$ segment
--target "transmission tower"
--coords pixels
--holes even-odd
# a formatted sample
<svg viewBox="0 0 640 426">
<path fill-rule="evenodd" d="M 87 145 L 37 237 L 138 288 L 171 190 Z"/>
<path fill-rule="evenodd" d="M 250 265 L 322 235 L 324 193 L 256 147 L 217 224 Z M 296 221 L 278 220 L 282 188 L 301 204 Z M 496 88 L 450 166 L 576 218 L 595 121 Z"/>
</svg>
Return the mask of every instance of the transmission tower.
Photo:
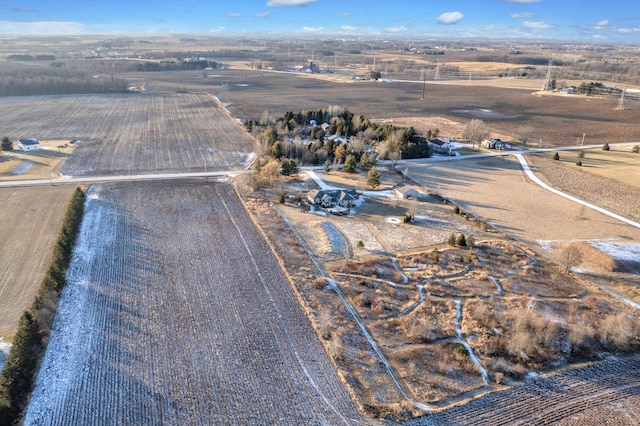
<svg viewBox="0 0 640 426">
<path fill-rule="evenodd" d="M 541 91 L 547 91 L 551 90 L 552 84 L 552 61 L 550 60 L 549 62 L 547 74 L 541 88 Z"/>
<path fill-rule="evenodd" d="M 617 106 L 615 109 L 618 110 L 624 110 L 624 98 L 626 89 L 622 89 L 621 97 Z"/>
<path fill-rule="evenodd" d="M 434 80 L 439 80 L 440 78 L 440 62 L 438 59 L 437 64 L 435 74 Z"/>
</svg>

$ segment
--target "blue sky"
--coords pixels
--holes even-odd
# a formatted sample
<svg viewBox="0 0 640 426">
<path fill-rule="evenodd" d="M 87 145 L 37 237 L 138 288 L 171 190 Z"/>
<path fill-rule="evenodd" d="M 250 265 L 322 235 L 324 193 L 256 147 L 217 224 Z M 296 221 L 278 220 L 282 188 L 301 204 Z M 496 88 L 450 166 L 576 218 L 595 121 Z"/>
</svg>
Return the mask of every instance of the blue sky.
<svg viewBox="0 0 640 426">
<path fill-rule="evenodd" d="M 217 34 L 265 34 L 371 36 L 399 36 L 432 38 L 449 37 L 472 37 L 554 39 L 576 40 L 588 42 L 607 41 L 640 43 L 640 7 L 635 0 L 391 0 L 384 1 L 364 0 L 130 0 L 2 0 L 0 4 L 0 34 L 184 33 Z"/>
</svg>

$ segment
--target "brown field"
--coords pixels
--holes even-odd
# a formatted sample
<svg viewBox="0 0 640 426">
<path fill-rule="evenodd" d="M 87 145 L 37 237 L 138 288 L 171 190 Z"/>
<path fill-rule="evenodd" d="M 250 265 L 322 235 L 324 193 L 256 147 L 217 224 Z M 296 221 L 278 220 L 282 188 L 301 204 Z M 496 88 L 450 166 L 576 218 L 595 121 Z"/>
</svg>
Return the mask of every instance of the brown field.
<svg viewBox="0 0 640 426">
<path fill-rule="evenodd" d="M 0 262 L 3 266 L 0 276 L 0 335 L 6 341 L 10 341 L 16 329 L 20 316 L 32 303 L 50 260 L 52 251 L 66 210 L 74 190 L 73 186 L 48 186 L 28 188 L 0 188 L 0 213 L 5 219 L 4 226 L 0 227 Z"/>
<path fill-rule="evenodd" d="M 491 223 L 499 229 L 532 247 L 539 247 L 539 241 L 577 239 L 602 239 L 621 237 L 629 241 L 640 242 L 640 230 L 627 225 L 590 209 L 585 209 L 576 203 L 550 193 L 527 179 L 515 159 L 503 158 L 478 159 L 452 162 L 409 165 L 409 176 L 414 180 L 456 202 L 463 208 Z M 611 202 L 615 203 L 615 197 Z"/>
<path fill-rule="evenodd" d="M 560 163 L 570 168 L 575 169 L 575 163 L 579 160 L 584 164 L 579 170 L 585 172 L 612 179 L 624 184 L 633 186 L 640 189 L 640 154 L 631 152 L 631 148 L 611 147 L 610 151 L 605 151 L 600 148 L 583 150 L 585 155 L 582 158 L 578 157 L 579 151 L 569 152 L 561 154 Z M 554 153 L 547 153 L 541 156 L 547 158 L 552 158 Z"/>
<path fill-rule="evenodd" d="M 29 135 L 45 140 L 67 140 L 75 139 L 79 141 L 75 152 L 67 160 L 61 170 L 63 175 L 125 175 L 129 173 L 150 173 L 196 171 L 241 170 L 249 164 L 254 147 L 254 142 L 223 108 L 217 105 L 213 97 L 206 93 L 192 94 L 158 94 L 53 96 L 4 98 L 0 99 L 0 108 L 6 112 L 0 119 L 0 127 L 13 140 Z"/>
<path fill-rule="evenodd" d="M 194 92 L 212 91 L 239 119 L 259 119 L 265 115 L 277 117 L 290 110 L 294 111 L 325 108 L 332 105 L 342 106 L 357 114 L 377 120 L 398 119 L 406 117 L 424 118 L 439 117 L 465 124 L 473 118 L 482 118 L 499 135 L 509 141 L 527 137 L 530 144 L 548 146 L 575 145 L 585 132 L 592 142 L 628 142 L 640 140 L 640 129 L 632 123 L 640 121 L 640 103 L 628 100 L 626 111 L 615 111 L 619 99 L 608 99 L 534 95 L 542 83 L 512 79 L 529 85 L 524 89 L 503 88 L 502 79 L 493 80 L 494 87 L 479 84 L 432 82 L 426 85 L 425 99 L 421 101 L 422 85 L 416 78 L 414 82 L 392 81 L 388 83 L 362 81 L 344 85 L 344 77 L 337 80 L 308 77 L 302 74 L 241 69 L 227 69 L 205 72 L 192 71 L 186 72 L 129 73 L 125 76 L 132 81 L 144 79 L 150 92 L 174 93 L 179 90 Z"/>
</svg>

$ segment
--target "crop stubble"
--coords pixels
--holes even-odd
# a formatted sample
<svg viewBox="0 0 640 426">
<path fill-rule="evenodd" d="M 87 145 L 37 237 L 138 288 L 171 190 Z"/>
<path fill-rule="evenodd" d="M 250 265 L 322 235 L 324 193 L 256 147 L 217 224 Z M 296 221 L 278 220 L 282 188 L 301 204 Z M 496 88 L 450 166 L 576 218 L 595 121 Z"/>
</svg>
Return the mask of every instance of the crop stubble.
<svg viewBox="0 0 640 426">
<path fill-rule="evenodd" d="M 144 184 L 97 186 L 89 196 L 85 220 L 48 349 L 28 412 L 26 424 L 304 424 L 316 421 L 326 424 L 352 423 L 359 416 L 267 244 L 256 229 L 229 185 L 220 183 L 170 184 Z"/>
<path fill-rule="evenodd" d="M 53 187 L 14 188 L 0 189 L 0 214 L 5 220 L 4 226 L 0 227 L 0 262 L 3 266 L 0 270 L 0 337 L 8 338 L 12 336 L 22 314 L 31 304 L 46 270 L 68 203 L 74 190 L 73 186 L 57 186 Z"/>
<path fill-rule="evenodd" d="M 13 139 L 31 136 L 47 140 L 77 139 L 81 141 L 73 156 L 67 160 L 62 170 L 63 175 L 111 175 L 144 172 L 148 173 L 200 171 L 236 170 L 246 168 L 255 144 L 238 123 L 230 118 L 225 110 L 218 106 L 211 95 L 203 92 L 187 94 L 156 94 L 49 96 L 5 98 L 0 99 L 0 109 L 4 112 L 0 118 L 0 127 Z"/>
</svg>

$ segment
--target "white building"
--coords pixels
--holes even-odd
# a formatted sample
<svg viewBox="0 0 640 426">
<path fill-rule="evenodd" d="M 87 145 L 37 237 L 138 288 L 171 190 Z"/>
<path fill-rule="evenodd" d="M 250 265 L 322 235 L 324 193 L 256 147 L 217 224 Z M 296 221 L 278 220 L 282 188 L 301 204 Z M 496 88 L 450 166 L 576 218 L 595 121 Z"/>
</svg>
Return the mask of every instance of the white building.
<svg viewBox="0 0 640 426">
<path fill-rule="evenodd" d="M 40 145 L 38 140 L 35 138 L 26 138 L 24 139 L 20 139 L 17 144 L 18 145 L 18 149 L 22 151 L 28 151 L 40 149 Z"/>
</svg>

